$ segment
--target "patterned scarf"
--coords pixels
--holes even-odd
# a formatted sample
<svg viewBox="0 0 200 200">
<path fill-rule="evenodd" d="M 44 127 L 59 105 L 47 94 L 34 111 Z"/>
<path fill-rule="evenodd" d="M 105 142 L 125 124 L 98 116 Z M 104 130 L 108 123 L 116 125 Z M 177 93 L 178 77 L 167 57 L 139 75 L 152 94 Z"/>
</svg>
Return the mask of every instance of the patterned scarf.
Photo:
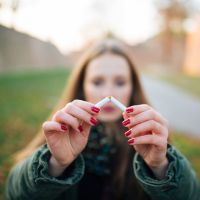
<svg viewBox="0 0 200 200">
<path fill-rule="evenodd" d="M 91 132 L 89 138 L 88 143 L 84 151 L 83 152 L 84 160 L 85 158 L 86 171 L 93 173 L 100 176 L 106 175 L 110 175 L 111 173 L 112 159 L 117 150 L 115 145 L 115 136 L 112 134 L 108 134 L 110 135 L 105 134 L 105 128 L 102 124 L 98 124 L 97 126 L 91 128 Z"/>
</svg>

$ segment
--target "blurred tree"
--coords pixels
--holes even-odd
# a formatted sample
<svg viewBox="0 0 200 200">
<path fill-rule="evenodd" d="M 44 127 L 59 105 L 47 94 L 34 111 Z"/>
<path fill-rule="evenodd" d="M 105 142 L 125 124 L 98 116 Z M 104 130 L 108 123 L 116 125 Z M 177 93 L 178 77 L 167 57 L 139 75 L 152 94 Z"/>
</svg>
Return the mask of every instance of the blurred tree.
<svg viewBox="0 0 200 200">
<path fill-rule="evenodd" d="M 2 9 L 4 4 L 3 5 L 3 0 L 0 0 L 0 12 L 1 10 Z"/>
<path fill-rule="evenodd" d="M 14 14 L 18 9 L 19 7 L 19 0 L 12 0 L 11 4 L 11 8 Z"/>
<path fill-rule="evenodd" d="M 166 3 L 160 3 L 160 1 L 157 5 L 159 12 L 161 16 L 161 32 L 159 36 L 160 41 L 162 48 L 162 60 L 167 66 L 171 66 L 176 70 L 181 70 L 182 62 L 184 54 L 185 38 L 186 33 L 185 35 L 184 23 L 188 16 L 188 11 L 185 6 L 184 2 L 179 0 L 168 0 L 164 2 Z"/>
<path fill-rule="evenodd" d="M 16 12 L 19 6 L 19 0 L 9 0 L 11 1 L 4 0 L 0 0 L 0 8 L 7 7 L 8 7 L 14 12 Z"/>
<path fill-rule="evenodd" d="M 11 3 L 10 7 L 12 11 L 12 28 L 15 28 L 15 19 L 17 11 L 19 7 L 19 0 L 12 0 Z"/>
<path fill-rule="evenodd" d="M 14 20 L 16 13 L 19 7 L 20 1 L 21 0 L 9 0 L 11 1 L 5 0 L 0 0 L 0 11 L 4 9 L 8 9 L 6 8 L 10 9 L 12 13 L 11 26 L 13 28 L 15 27 Z"/>
</svg>

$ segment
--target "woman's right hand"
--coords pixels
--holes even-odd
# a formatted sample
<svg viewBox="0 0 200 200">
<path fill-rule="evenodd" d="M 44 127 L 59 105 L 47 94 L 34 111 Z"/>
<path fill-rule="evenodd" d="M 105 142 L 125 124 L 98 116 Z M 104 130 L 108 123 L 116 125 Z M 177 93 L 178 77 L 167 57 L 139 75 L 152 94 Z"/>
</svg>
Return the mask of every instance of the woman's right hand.
<svg viewBox="0 0 200 200">
<path fill-rule="evenodd" d="M 53 117 L 51 121 L 47 121 L 43 123 L 43 129 L 48 147 L 52 155 L 50 161 L 51 162 L 61 167 L 65 168 L 76 159 L 76 158 L 82 151 L 85 147 L 87 143 L 90 129 L 92 125 L 96 125 L 97 123 L 96 116 L 100 110 L 99 108 L 95 107 L 95 105 L 91 103 L 85 101 L 79 100 L 74 100 L 66 105 L 64 108 L 56 112 Z"/>
</svg>

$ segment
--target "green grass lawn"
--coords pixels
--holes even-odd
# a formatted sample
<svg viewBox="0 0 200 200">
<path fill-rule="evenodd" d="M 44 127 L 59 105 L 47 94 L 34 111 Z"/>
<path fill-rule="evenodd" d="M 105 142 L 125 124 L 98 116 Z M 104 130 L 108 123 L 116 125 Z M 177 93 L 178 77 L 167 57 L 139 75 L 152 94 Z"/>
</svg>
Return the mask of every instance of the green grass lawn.
<svg viewBox="0 0 200 200">
<path fill-rule="evenodd" d="M 197 176 L 199 179 L 200 181 L 200 140 L 198 140 L 195 138 L 191 138 L 185 135 L 178 133 L 172 133 L 171 132 L 170 137 L 172 141 L 172 144 L 182 152 L 188 159 L 191 163 L 193 168 L 195 169 Z"/>
<path fill-rule="evenodd" d="M 41 126 L 42 122 L 46 119 L 59 98 L 67 80 L 69 74 L 69 70 L 58 68 L 60 69 L 56 69 L 45 71 L 33 71 L 9 73 L 0 75 L 0 125 L 0 199 L 3 199 L 4 182 L 10 167 L 9 160 L 12 154 L 23 147 L 33 136 Z M 186 156 L 191 162 L 197 173 L 200 179 L 200 141 L 178 134 L 172 134 L 172 138 L 174 145 L 178 147 Z"/>
<path fill-rule="evenodd" d="M 29 141 L 30 141 L 34 134 L 38 131 L 41 126 L 41 124 L 48 116 L 57 102 L 65 85 L 67 78 L 69 74 L 69 70 L 63 69 L 55 69 L 57 70 L 20 72 L 5 74 L 0 74 L 0 119 L 0 186 L 0 199 L 4 199 L 1 196 L 3 189 L 5 178 L 8 172 L 9 164 L 9 159 L 12 154 L 23 147 Z M 2 174 L 4 178 L 1 178 Z"/>
</svg>

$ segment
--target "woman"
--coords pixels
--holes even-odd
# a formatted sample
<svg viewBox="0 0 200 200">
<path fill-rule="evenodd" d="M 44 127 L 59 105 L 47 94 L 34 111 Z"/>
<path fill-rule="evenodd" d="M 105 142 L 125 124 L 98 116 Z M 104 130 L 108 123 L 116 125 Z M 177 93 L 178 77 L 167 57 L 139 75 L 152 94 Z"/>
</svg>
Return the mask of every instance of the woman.
<svg viewBox="0 0 200 200">
<path fill-rule="evenodd" d="M 197 200 L 200 196 L 198 183 L 194 173 L 188 161 L 172 146 L 168 142 L 168 131 L 166 119 L 149 106 L 142 89 L 138 75 L 126 47 L 123 43 L 113 39 L 107 39 L 96 44 L 84 55 L 79 64 L 72 73 L 66 89 L 60 102 L 47 122 L 43 123 L 42 130 L 26 148 L 15 157 L 20 161 L 11 171 L 7 182 L 7 199 L 57 199 L 84 200 L 97 199 L 101 200 L 112 199 L 167 199 L 174 199 L 178 200 L 189 199 Z M 100 108 L 96 107 L 95 103 L 107 96 L 111 95 L 123 103 L 127 108 L 123 113 L 110 102 Z"/>
</svg>

